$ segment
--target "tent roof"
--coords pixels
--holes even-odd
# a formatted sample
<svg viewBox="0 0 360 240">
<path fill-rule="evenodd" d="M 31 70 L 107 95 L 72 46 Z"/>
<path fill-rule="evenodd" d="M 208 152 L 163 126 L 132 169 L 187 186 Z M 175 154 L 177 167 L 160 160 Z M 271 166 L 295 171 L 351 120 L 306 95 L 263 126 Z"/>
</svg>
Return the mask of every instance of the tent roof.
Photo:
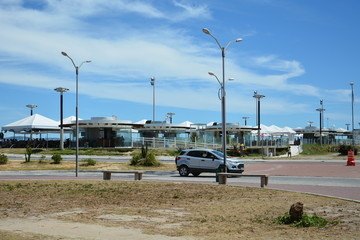
<svg viewBox="0 0 360 240">
<path fill-rule="evenodd" d="M 49 131 L 59 131 L 59 123 L 49 118 L 43 116 L 39 114 L 35 114 L 33 115 L 25 118 L 9 124 L 3 126 L 2 129 L 4 131 L 12 131 L 16 132 L 27 131 L 33 130 L 31 131 L 42 131 L 40 130 Z"/>
<path fill-rule="evenodd" d="M 280 128 L 280 127 L 274 125 L 268 126 L 261 124 L 260 123 L 260 128 L 261 128 L 260 132 L 263 134 L 274 134 L 272 135 L 279 134 L 292 134 L 297 133 L 294 130 L 289 127 Z M 255 134 L 257 133 L 257 130 L 253 130 L 252 133 Z"/>
</svg>

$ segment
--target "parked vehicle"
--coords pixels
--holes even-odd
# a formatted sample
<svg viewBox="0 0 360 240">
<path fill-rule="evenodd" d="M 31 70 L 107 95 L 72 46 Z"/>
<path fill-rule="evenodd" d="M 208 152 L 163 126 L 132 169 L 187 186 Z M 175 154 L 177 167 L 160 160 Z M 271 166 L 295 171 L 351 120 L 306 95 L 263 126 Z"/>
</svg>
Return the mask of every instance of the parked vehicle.
<svg viewBox="0 0 360 240">
<path fill-rule="evenodd" d="M 188 176 L 190 173 L 195 176 L 199 176 L 203 172 L 220 172 L 220 170 L 224 165 L 224 157 L 223 153 L 215 150 L 209 149 L 187 149 L 189 150 L 184 150 L 176 157 L 175 161 L 177 169 L 179 172 L 180 176 Z M 244 170 L 244 164 L 241 160 L 229 158 L 227 156 L 226 161 L 227 172 L 238 173 L 242 173 Z"/>
</svg>

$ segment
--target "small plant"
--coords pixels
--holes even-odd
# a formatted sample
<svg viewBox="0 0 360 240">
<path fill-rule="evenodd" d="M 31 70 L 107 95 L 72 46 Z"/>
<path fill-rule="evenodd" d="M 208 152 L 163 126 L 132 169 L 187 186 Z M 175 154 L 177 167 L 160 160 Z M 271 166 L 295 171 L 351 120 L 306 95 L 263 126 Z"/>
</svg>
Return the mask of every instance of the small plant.
<svg viewBox="0 0 360 240">
<path fill-rule="evenodd" d="M 41 164 L 45 163 L 46 157 L 45 155 L 42 155 L 39 160 L 40 165 Z"/>
<path fill-rule="evenodd" d="M 292 222 L 290 216 L 290 215 L 287 211 L 284 215 L 279 217 L 274 220 L 276 224 L 290 224 L 291 226 L 298 227 L 317 227 L 322 228 L 327 226 L 328 225 L 335 225 L 339 222 L 334 221 L 330 222 L 327 220 L 314 214 L 313 216 L 308 216 L 307 214 L 303 214 L 301 220 Z"/>
<path fill-rule="evenodd" d="M 152 151 L 148 151 L 147 144 L 145 149 L 143 145 L 140 153 L 135 153 L 132 155 L 132 159 L 130 161 L 130 165 L 135 166 L 141 165 L 142 166 L 160 166 L 160 162 L 157 159 L 154 152 Z"/>
<path fill-rule="evenodd" d="M 31 156 L 32 152 L 33 152 L 31 147 L 28 145 L 26 147 L 25 157 L 25 161 L 26 163 L 30 162 L 31 158 Z"/>
<path fill-rule="evenodd" d="M 0 165 L 7 164 L 8 160 L 8 157 L 6 155 L 2 154 L 0 154 Z"/>
<path fill-rule="evenodd" d="M 96 160 L 90 158 L 82 160 L 82 162 L 81 166 L 95 166 L 97 162 L 96 161 Z"/>
<path fill-rule="evenodd" d="M 62 160 L 62 158 L 60 154 L 59 153 L 55 153 L 55 155 L 54 153 L 52 157 L 53 163 L 54 164 L 60 164 Z"/>
<path fill-rule="evenodd" d="M 157 159 L 154 153 L 155 152 L 151 152 L 147 154 L 146 158 L 141 161 L 140 164 L 140 165 L 147 166 L 160 166 L 160 162 Z"/>
</svg>

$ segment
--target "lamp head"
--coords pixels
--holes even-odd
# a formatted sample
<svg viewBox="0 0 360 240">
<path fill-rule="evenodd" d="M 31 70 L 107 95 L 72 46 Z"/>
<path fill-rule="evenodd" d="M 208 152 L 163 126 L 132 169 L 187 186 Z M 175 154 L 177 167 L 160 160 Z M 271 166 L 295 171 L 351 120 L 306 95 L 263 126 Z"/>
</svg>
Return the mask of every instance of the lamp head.
<svg viewBox="0 0 360 240">
<path fill-rule="evenodd" d="M 227 79 L 230 81 L 234 81 L 236 79 L 232 78 Z"/>
<path fill-rule="evenodd" d="M 241 38 L 239 38 L 235 40 L 235 42 L 239 42 L 244 40 Z"/>
<path fill-rule="evenodd" d="M 216 75 L 212 72 L 208 72 L 209 75 L 213 76 Z"/>
<path fill-rule="evenodd" d="M 56 92 L 60 92 L 61 93 L 69 91 L 69 89 L 64 87 L 58 87 L 54 89 Z"/>
<path fill-rule="evenodd" d="M 210 32 L 207 28 L 203 28 L 202 31 L 206 34 L 210 34 Z"/>
<path fill-rule="evenodd" d="M 353 86 L 354 84 L 354 82 L 350 82 L 350 85 Z"/>
<path fill-rule="evenodd" d="M 93 62 L 90 60 L 86 60 L 88 61 L 84 61 L 87 63 Z"/>
<path fill-rule="evenodd" d="M 61 52 L 62 55 L 67 57 L 68 56 L 66 52 Z"/>
</svg>

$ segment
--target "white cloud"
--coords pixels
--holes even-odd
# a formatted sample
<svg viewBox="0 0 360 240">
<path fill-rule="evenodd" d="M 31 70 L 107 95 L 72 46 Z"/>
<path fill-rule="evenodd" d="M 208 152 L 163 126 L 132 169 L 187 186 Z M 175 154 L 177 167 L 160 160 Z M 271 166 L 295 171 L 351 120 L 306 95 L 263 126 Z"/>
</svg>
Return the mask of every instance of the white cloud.
<svg viewBox="0 0 360 240">
<path fill-rule="evenodd" d="M 145 1 L 75 1 L 71 0 L 55 1 L 47 0 L 45 10 L 31 10 L 22 8 L 0 9 L 0 37 L 3 41 L 0 46 L 1 60 L 10 66 L 2 69 L 1 82 L 25 86 L 37 86 L 41 88 L 52 88 L 56 86 L 69 86 L 74 84 L 63 80 L 74 72 L 72 64 L 59 53 L 65 50 L 78 65 L 85 60 L 93 60 L 90 64 L 82 67 L 80 75 L 87 80 L 82 82 L 80 92 L 96 98 L 105 98 L 130 101 L 148 104 L 151 97 L 149 78 L 155 75 L 157 79 L 158 105 L 218 111 L 220 103 L 216 96 L 218 87 L 216 80 L 207 74 L 210 70 L 221 76 L 221 65 L 220 50 L 213 47 L 215 43 L 197 43 L 185 32 L 176 28 L 162 26 L 154 28 L 144 23 L 144 29 L 135 29 L 123 22 L 109 38 L 105 35 L 98 36 L 92 32 L 97 30 L 90 27 L 84 17 L 94 17 L 109 12 L 111 14 L 127 12 L 136 13 L 145 18 L 158 18 L 179 21 L 194 18 L 206 19 L 210 17 L 210 13 L 206 5 L 193 6 L 182 1 L 173 1 L 176 10 L 161 10 Z M 229 97 L 229 111 L 237 112 L 244 111 L 253 112 L 253 103 L 249 100 L 238 101 L 239 97 L 246 100 L 245 91 L 250 92 L 256 88 L 291 94 L 307 96 L 319 96 L 319 89 L 310 85 L 294 83 L 293 78 L 303 75 L 305 71 L 298 61 L 281 59 L 275 55 L 248 58 L 256 69 L 266 69 L 264 73 L 240 67 L 232 55 L 226 58 L 227 77 L 233 77 L 237 80 L 230 87 L 237 97 Z M 279 100 L 266 103 L 268 111 L 281 111 L 287 103 Z M 292 111 L 302 111 L 306 106 L 302 104 L 293 104 Z M 48 69 L 64 76 L 51 77 Z M 28 64 L 35 66 L 29 71 L 23 66 Z M 18 61 L 22 65 L 20 69 L 12 64 Z"/>
</svg>

